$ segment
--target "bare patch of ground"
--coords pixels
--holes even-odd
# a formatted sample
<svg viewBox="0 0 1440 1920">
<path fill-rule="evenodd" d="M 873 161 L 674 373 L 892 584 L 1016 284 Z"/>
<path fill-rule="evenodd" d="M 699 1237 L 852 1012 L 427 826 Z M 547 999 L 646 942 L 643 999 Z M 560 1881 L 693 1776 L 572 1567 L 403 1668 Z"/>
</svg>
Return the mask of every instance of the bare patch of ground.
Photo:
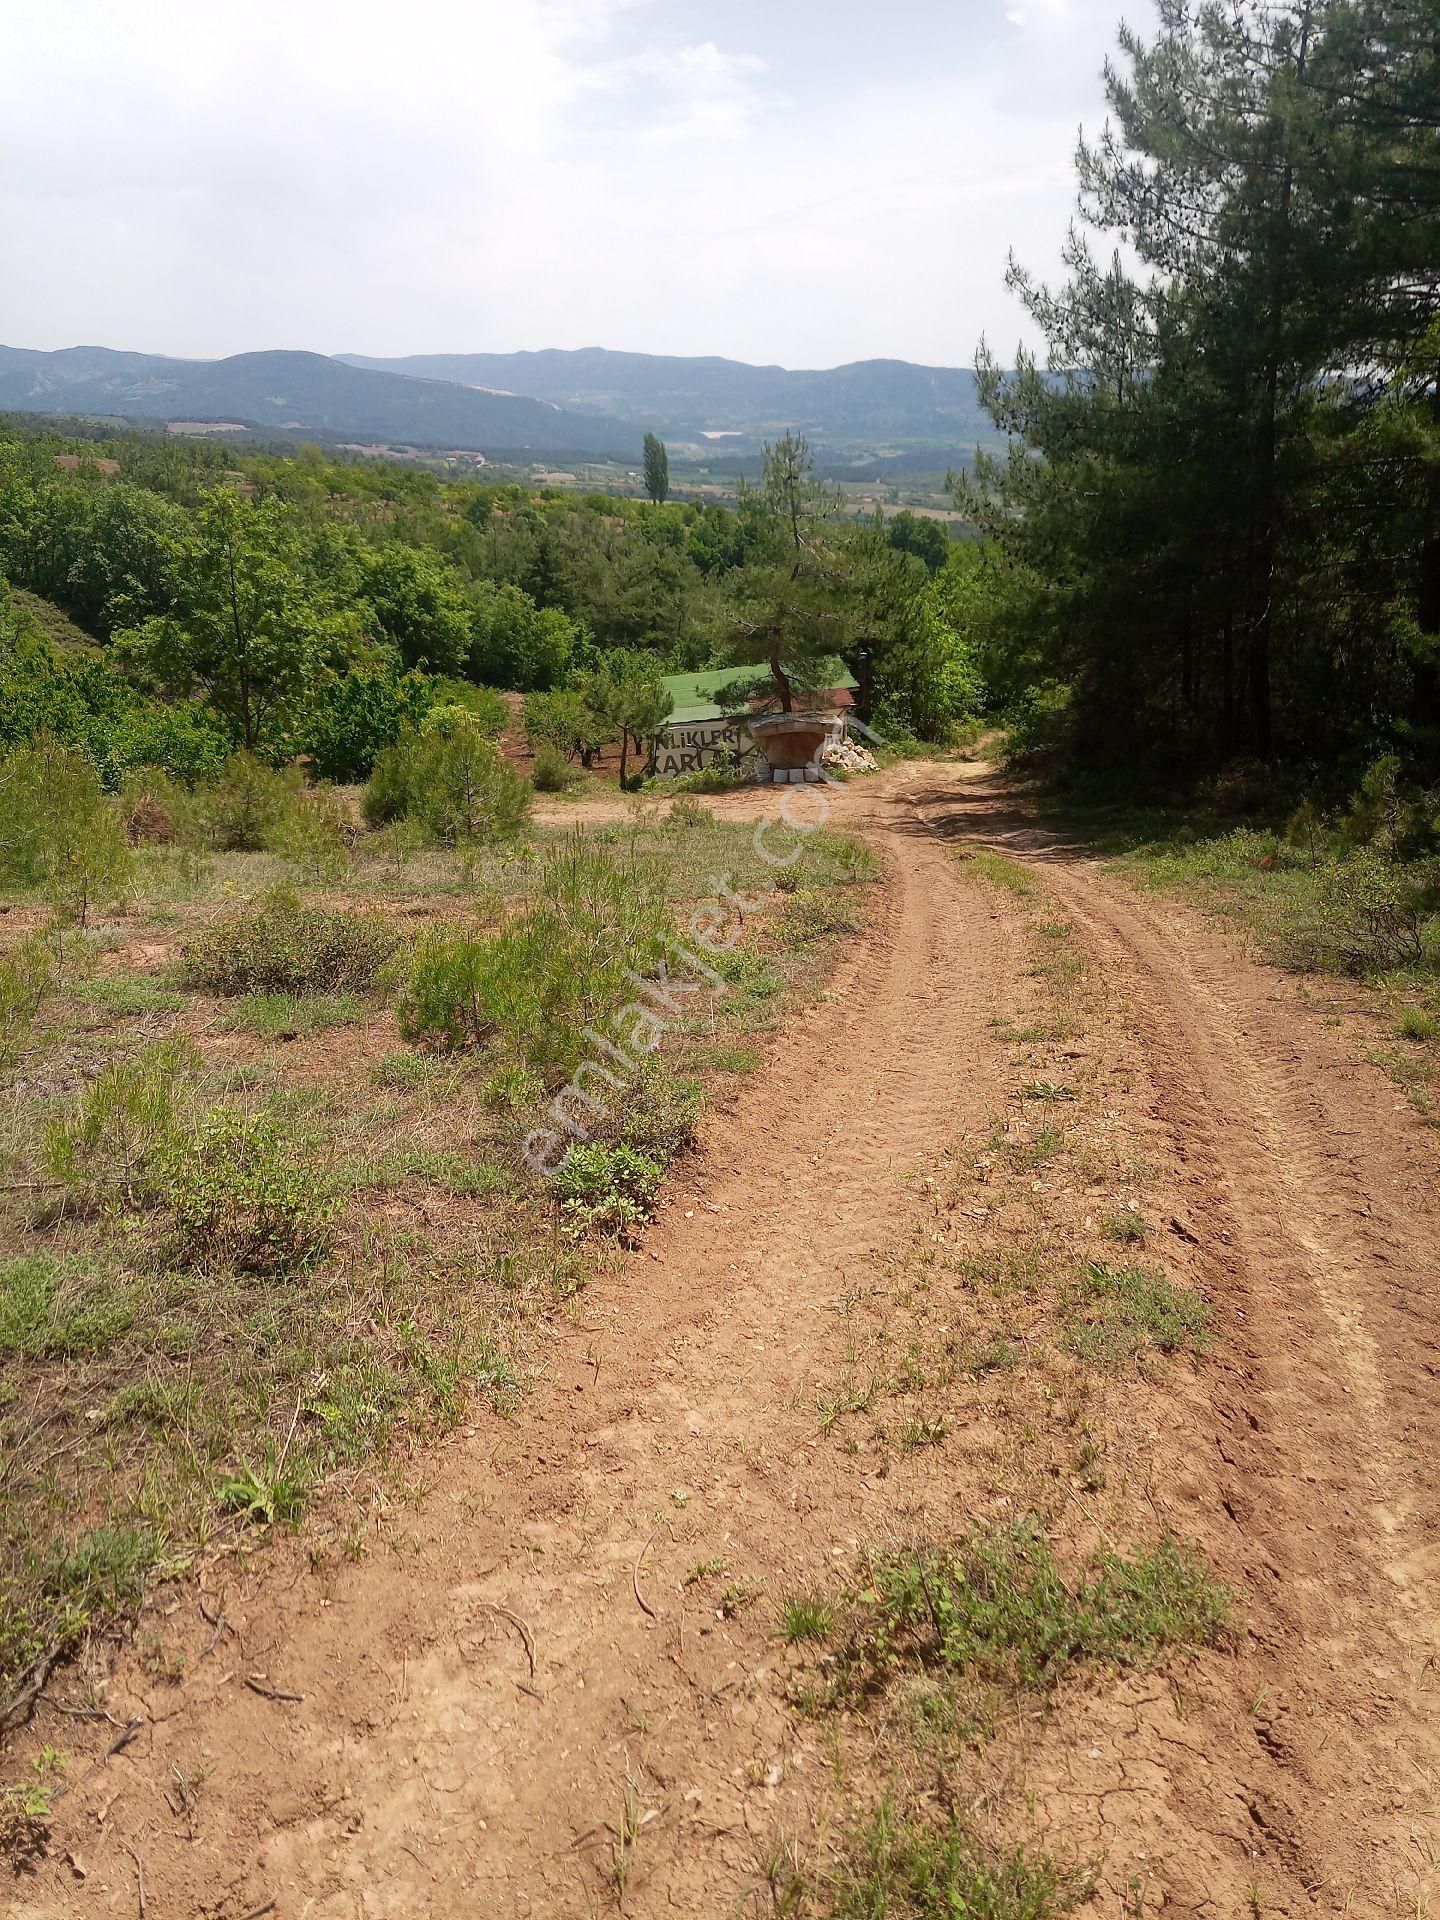
<svg viewBox="0 0 1440 1920">
<path fill-rule="evenodd" d="M 922 1814 L 957 1805 L 986 1830 L 1096 1864 L 1098 1912 L 1423 1914 L 1434 1874 L 1437 1148 L 1364 1053 L 1365 1041 L 1182 909 L 1135 898 L 1096 864 L 1036 833 L 983 768 L 919 765 L 833 795 L 837 822 L 867 834 L 886 864 L 881 901 L 817 1004 L 783 1031 L 678 1182 L 645 1243 L 547 1324 L 547 1376 L 508 1421 L 496 1413 L 413 1463 L 416 1495 L 345 1558 L 287 1541 L 252 1566 L 218 1555 L 155 1629 L 169 1658 L 130 1653 L 95 1688 L 110 1723 L 55 1718 L 42 1731 L 72 1753 L 47 1852 L 12 1888 L 12 1912 L 342 1916 L 824 1911 L 826 1873 L 852 1819 L 892 1785 Z M 796 1593 L 842 1594 L 869 1547 L 943 1539 L 1029 1511 L 1076 1556 L 1172 1530 L 1233 1589 L 1238 1626 L 1224 1645 L 1132 1670 L 1076 1673 L 1047 1701 L 1002 1700 L 987 1739 L 927 1743 L 887 1705 L 824 1701 L 825 1656 L 783 1645 L 781 1604 Z M 1085 1348 L 1072 1293 L 1080 1263 L 1158 1267 L 1208 1311 L 1208 1351 Z M 759 818 L 776 803 L 759 791 L 706 802 L 723 817 Z M 1018 865 L 963 858 L 1002 845 Z M 132 1722 L 128 1744 L 87 1773 Z"/>
</svg>

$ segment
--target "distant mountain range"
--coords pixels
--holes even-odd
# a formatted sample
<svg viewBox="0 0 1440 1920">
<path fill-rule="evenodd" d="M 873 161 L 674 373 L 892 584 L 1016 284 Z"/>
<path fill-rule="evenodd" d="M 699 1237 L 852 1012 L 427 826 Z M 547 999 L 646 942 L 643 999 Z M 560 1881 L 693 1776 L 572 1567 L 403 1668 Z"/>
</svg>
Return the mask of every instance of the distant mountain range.
<svg viewBox="0 0 1440 1920">
<path fill-rule="evenodd" d="M 750 440 L 796 427 L 826 442 L 968 442 L 994 432 L 978 404 L 974 375 L 969 370 L 923 366 L 899 360 L 865 360 L 827 370 L 795 371 L 713 357 L 692 358 L 649 355 L 592 348 L 495 354 L 420 355 L 388 360 L 349 354 L 338 356 L 352 366 L 533 396 L 578 413 L 629 420 L 684 441 L 731 434 Z"/>
<path fill-rule="evenodd" d="M 230 422 L 251 427 L 352 437 L 357 441 L 515 452 L 565 453 L 639 460 L 643 430 L 624 422 L 568 414 L 543 398 L 490 394 L 462 384 L 361 369 L 320 354 L 289 351 L 254 352 L 214 361 L 191 361 L 91 347 L 42 352 L 0 347 L 0 410 L 100 415 L 171 421 Z"/>
<path fill-rule="evenodd" d="M 681 461 L 746 461 L 786 427 L 807 432 L 823 465 L 948 465 L 965 459 L 978 440 L 994 440 L 994 429 L 978 407 L 972 372 L 873 359 L 826 370 L 796 371 L 723 359 L 658 356 L 595 349 L 489 354 L 425 355 L 389 360 L 285 351 L 247 353 L 213 361 L 186 360 L 86 346 L 48 353 L 0 346 L 0 410 L 239 425 L 256 430 L 380 444 L 474 450 L 492 457 L 611 458 L 637 464 L 644 430 L 659 432 Z"/>
</svg>

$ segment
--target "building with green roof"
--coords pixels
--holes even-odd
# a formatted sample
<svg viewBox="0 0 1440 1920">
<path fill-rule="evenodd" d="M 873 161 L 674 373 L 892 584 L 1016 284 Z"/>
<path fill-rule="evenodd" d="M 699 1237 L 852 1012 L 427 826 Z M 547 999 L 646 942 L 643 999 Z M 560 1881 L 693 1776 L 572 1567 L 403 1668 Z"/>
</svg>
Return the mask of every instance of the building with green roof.
<svg viewBox="0 0 1440 1920">
<path fill-rule="evenodd" d="M 773 694 L 773 680 L 767 667 L 726 667 L 665 677 L 663 683 L 673 700 L 673 709 L 656 737 L 654 771 L 662 778 L 696 771 L 712 762 L 720 752 L 742 753 L 754 745 L 743 716 Z M 806 705 L 839 714 L 852 705 L 857 682 L 837 656 L 823 662 L 823 692 L 806 695 Z"/>
</svg>

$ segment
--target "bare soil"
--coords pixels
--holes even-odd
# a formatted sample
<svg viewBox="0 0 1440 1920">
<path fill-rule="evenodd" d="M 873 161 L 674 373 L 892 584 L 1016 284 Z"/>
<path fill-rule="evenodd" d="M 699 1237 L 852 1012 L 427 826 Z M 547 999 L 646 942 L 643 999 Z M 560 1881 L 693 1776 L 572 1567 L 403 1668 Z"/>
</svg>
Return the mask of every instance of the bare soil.
<svg viewBox="0 0 1440 1920">
<path fill-rule="evenodd" d="M 1437 1144 L 1366 1055 L 1360 1016 L 1249 959 L 1226 931 L 1182 907 L 1137 897 L 1093 860 L 1038 833 L 984 766 L 917 765 L 832 793 L 836 822 L 866 834 L 884 859 L 871 925 L 845 951 L 826 996 L 783 1032 L 672 1187 L 646 1242 L 548 1328 L 548 1367 L 512 1420 L 489 1415 L 411 1467 L 418 1495 L 358 1562 L 313 1566 L 303 1539 L 201 1568 L 208 1620 L 189 1587 L 159 1626 L 176 1648 L 177 1685 L 130 1649 L 102 1688 L 105 1709 L 136 1737 L 91 1773 L 117 1727 L 71 1720 L 41 1730 L 73 1755 L 48 1854 L 0 1897 L 16 1915 L 545 1916 L 771 1913 L 765 1866 L 783 1833 L 817 1856 L 882 1787 L 888 1752 L 862 1723 L 796 1713 L 795 1660 L 776 1633 L 780 1598 L 842 1580 L 863 1543 L 919 1531 L 952 1537 L 1047 1473 L 1060 1509 L 1091 1539 L 1147 1513 L 1196 1544 L 1235 1591 L 1243 1626 L 1232 1645 L 1141 1676 L 1095 1676 L 1009 1730 L 975 1770 L 975 1802 L 1053 1849 L 1099 1860 L 1098 1913 L 1424 1915 L 1436 1864 Z M 1042 1069 L 1074 1079 L 1104 1168 L 1090 1180 L 1037 1177 L 1025 1201 L 1045 1234 L 1085 1233 L 1100 1198 L 1138 1197 L 1167 1263 L 1211 1300 L 1216 1345 L 1207 1358 L 1084 1387 L 1087 1420 L 1109 1448 L 1099 1490 L 1054 1464 L 1041 1404 L 1018 1387 L 961 1389 L 939 1444 L 902 1454 L 862 1423 L 830 1432 L 816 1415 L 853 1351 L 857 1315 L 881 1337 L 910 1313 L 896 1254 L 963 1249 L 991 1218 L 983 1189 L 965 1187 L 996 1116 L 1026 1116 L 1016 1080 Z M 1001 848 L 1032 870 L 1042 911 L 1064 917 L 1096 983 L 1084 1035 L 1049 1051 L 996 1041 L 997 1026 L 1032 1004 L 1035 904 L 976 879 L 959 855 L 975 844 Z M 706 802 L 727 818 L 769 815 L 776 796 L 758 790 Z"/>
</svg>

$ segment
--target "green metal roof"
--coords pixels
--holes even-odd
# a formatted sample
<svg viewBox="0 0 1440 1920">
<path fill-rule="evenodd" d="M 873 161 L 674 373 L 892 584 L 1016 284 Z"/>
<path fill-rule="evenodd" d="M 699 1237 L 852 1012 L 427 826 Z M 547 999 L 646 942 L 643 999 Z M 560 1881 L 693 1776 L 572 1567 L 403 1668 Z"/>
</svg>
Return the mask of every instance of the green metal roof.
<svg viewBox="0 0 1440 1920">
<path fill-rule="evenodd" d="M 748 694 L 762 694 L 772 683 L 768 667 L 739 666 L 665 677 L 663 683 L 673 700 L 673 711 L 667 716 L 666 725 L 716 719 L 737 711 L 738 695 L 727 708 L 717 703 L 716 694 L 741 688 Z M 819 684 L 828 691 L 839 688 L 854 690 L 858 683 L 839 658 L 833 656 L 824 662 Z"/>
</svg>

